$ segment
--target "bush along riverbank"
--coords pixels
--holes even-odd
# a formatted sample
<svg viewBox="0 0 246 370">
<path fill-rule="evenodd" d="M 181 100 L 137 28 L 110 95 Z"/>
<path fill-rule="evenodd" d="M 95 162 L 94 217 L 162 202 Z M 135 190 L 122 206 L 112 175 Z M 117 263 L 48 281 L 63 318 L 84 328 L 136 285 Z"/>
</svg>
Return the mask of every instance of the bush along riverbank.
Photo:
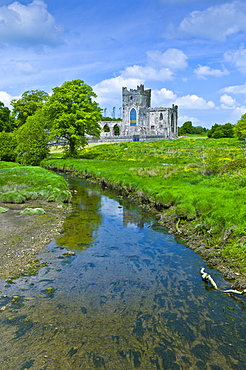
<svg viewBox="0 0 246 370">
<path fill-rule="evenodd" d="M 230 279 L 234 288 L 246 288 L 246 179 L 246 163 L 243 143 L 235 139 L 202 139 L 185 138 L 174 141 L 127 143 L 100 145 L 85 149 L 77 159 L 48 158 L 41 164 L 47 168 L 71 172 L 79 176 L 83 176 L 100 182 L 103 187 L 117 190 L 120 196 L 130 198 L 155 213 L 160 223 L 167 227 L 170 233 L 175 233 L 192 249 L 201 254 L 207 261 L 210 267 L 214 267 L 223 272 L 225 278 Z"/>
</svg>

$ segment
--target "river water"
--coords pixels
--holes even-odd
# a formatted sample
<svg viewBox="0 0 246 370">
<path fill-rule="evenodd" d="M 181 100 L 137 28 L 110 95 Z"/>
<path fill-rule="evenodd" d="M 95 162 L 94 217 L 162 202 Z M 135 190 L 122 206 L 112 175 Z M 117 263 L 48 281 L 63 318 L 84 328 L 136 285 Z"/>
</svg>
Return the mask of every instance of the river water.
<svg viewBox="0 0 246 370">
<path fill-rule="evenodd" d="M 40 370 L 95 369 L 122 370 L 139 369 L 143 370 L 162 369 L 172 370 L 185 369 L 220 370 L 246 369 L 246 297 L 233 297 L 214 290 L 201 280 L 200 269 L 203 265 L 212 276 L 221 290 L 229 288 L 230 284 L 217 271 L 207 268 L 201 257 L 186 247 L 156 223 L 154 216 L 105 192 L 81 179 L 69 178 L 69 183 L 74 192 L 72 213 L 65 222 L 63 233 L 37 256 L 43 262 L 47 263 L 35 277 L 23 277 L 10 284 L 0 280 L 0 321 L 1 325 L 0 344 L 0 370 L 18 370 L 31 369 Z"/>
</svg>

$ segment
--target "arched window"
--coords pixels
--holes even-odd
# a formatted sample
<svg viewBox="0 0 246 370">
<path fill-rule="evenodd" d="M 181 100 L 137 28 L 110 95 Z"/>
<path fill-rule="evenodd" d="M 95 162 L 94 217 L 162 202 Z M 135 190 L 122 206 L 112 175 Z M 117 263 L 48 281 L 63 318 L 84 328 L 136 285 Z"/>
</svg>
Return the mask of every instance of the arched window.
<svg viewBox="0 0 246 370">
<path fill-rule="evenodd" d="M 171 132 L 174 133 L 174 127 L 175 129 L 174 124 L 174 114 L 172 114 L 171 117 Z"/>
<path fill-rule="evenodd" d="M 114 125 L 113 129 L 114 133 L 115 136 L 119 136 L 120 134 L 120 130 L 118 125 L 116 125 L 118 124 Z"/>
<path fill-rule="evenodd" d="M 136 126 L 136 125 L 137 119 L 136 121 L 137 115 L 136 111 L 133 107 L 130 112 L 130 126 Z"/>
<path fill-rule="evenodd" d="M 163 120 L 163 113 L 160 113 L 160 118 L 158 119 Z"/>
<path fill-rule="evenodd" d="M 108 125 L 106 123 L 103 128 L 103 131 L 106 132 L 110 132 L 110 129 Z"/>
</svg>

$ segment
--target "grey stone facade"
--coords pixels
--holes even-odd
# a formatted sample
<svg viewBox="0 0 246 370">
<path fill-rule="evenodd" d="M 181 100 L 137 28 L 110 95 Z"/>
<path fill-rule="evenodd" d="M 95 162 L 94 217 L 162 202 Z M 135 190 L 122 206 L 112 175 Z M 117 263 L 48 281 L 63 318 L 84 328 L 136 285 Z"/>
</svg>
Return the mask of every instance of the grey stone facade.
<svg viewBox="0 0 246 370">
<path fill-rule="evenodd" d="M 151 89 L 144 90 L 144 85 L 141 85 L 134 89 L 129 90 L 125 87 L 122 88 L 122 102 L 123 114 L 122 121 L 100 121 L 99 123 L 102 129 L 100 141 L 140 141 L 153 140 L 174 139 L 178 137 L 178 107 L 173 104 L 171 108 L 165 108 L 161 107 L 157 108 L 151 108 Z"/>
</svg>

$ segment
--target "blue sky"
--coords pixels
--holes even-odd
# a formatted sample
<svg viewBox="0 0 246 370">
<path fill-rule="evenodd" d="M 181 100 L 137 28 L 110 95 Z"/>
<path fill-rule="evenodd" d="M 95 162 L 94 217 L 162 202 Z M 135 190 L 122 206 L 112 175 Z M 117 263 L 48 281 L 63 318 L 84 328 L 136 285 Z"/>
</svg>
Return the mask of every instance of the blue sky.
<svg viewBox="0 0 246 370">
<path fill-rule="evenodd" d="M 170 107 L 173 103 L 179 105 L 179 126 L 189 119 L 195 124 L 210 128 L 215 123 L 223 124 L 229 122 L 234 124 L 246 111 L 246 0 L 229 1 L 219 0 L 96 0 L 49 0 L 19 1 L 0 0 L 0 100 L 8 106 L 11 99 L 20 96 L 25 90 L 40 89 L 50 93 L 53 87 L 61 85 L 65 80 L 80 79 L 92 86 L 98 96 L 97 100 L 102 108 L 107 108 L 107 115 L 111 116 L 112 108 L 116 107 L 116 117 L 119 116 L 121 104 L 121 87 L 135 88 L 140 84 L 152 89 L 152 107 Z"/>
</svg>

